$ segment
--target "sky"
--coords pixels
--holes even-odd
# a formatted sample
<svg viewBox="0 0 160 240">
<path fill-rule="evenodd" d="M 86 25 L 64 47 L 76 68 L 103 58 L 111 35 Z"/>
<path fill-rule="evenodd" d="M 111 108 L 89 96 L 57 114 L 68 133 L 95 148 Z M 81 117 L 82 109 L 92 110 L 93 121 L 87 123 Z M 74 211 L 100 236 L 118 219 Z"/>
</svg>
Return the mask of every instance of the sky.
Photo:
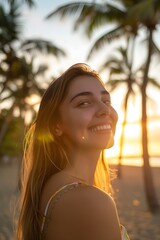
<svg viewBox="0 0 160 240">
<path fill-rule="evenodd" d="M 95 55 L 88 61 L 86 61 L 86 57 L 95 39 L 104 31 L 103 27 L 99 32 L 96 32 L 90 40 L 85 35 L 83 26 L 78 29 L 78 31 L 73 31 L 73 27 L 74 17 L 66 18 L 62 20 L 58 17 L 55 17 L 49 20 L 44 19 L 51 11 L 56 9 L 59 6 L 72 1 L 64 0 L 36 0 L 36 7 L 32 9 L 28 9 L 27 7 L 23 7 L 23 15 L 24 19 L 23 23 L 25 27 L 22 38 L 41 38 L 52 41 L 57 47 L 61 48 L 66 51 L 67 55 L 65 58 L 61 56 L 58 60 L 54 57 L 50 57 L 46 59 L 46 57 L 39 57 L 38 60 L 45 63 L 49 64 L 50 68 L 49 74 L 54 76 L 58 75 L 63 71 L 73 64 L 79 62 L 86 62 L 97 71 L 99 67 L 112 51 L 112 49 L 117 43 L 103 47 L 101 51 L 97 51 Z M 136 152 L 140 154 L 140 144 L 139 140 L 140 136 L 140 128 L 139 121 L 141 113 L 140 110 L 140 100 L 137 96 L 135 103 L 130 103 L 129 112 L 129 116 L 128 120 L 135 123 L 128 125 L 128 130 L 126 130 L 127 139 L 127 143 L 131 145 L 131 141 L 133 146 L 135 147 L 131 149 L 126 143 L 126 155 L 130 152 L 131 154 Z M 150 116 L 159 116 L 158 120 L 154 121 L 150 125 L 149 131 L 155 141 L 152 147 L 152 152 L 156 145 L 156 149 L 155 153 L 160 155 L 159 147 L 156 144 L 158 143 L 160 146 L 160 134 L 158 134 L 157 133 L 157 128 L 160 133 L 160 107 L 159 92 L 154 90 L 150 87 L 148 92 L 156 104 L 152 102 L 149 105 L 149 112 L 148 110 Z M 122 88 L 115 92 L 116 93 L 111 94 L 113 107 L 115 107 L 119 115 L 119 122 L 121 122 L 123 117 L 123 112 L 121 106 L 121 100 L 125 93 L 125 89 Z M 142 58 L 145 54 L 144 50 L 141 45 L 137 53 L 137 64 Z M 116 141 L 116 145 L 111 152 L 111 155 L 118 150 L 117 146 L 119 137 L 121 132 L 120 126 L 117 130 Z M 160 66 L 155 66 L 154 70 L 152 74 L 154 76 L 158 73 L 159 75 Z M 105 82 L 108 76 L 106 72 L 102 76 Z M 120 43 L 123 45 L 124 44 L 123 39 Z M 138 134 L 135 136 L 133 135 Z"/>
</svg>

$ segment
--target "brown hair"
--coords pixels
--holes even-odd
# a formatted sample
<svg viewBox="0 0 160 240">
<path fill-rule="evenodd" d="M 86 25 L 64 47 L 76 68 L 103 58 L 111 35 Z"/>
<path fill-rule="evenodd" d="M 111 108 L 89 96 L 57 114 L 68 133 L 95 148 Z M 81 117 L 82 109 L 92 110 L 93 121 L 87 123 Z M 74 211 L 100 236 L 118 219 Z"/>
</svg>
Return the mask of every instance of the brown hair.
<svg viewBox="0 0 160 240">
<path fill-rule="evenodd" d="M 97 80 L 101 81 L 100 75 L 85 64 L 75 64 L 60 76 L 57 80 L 53 81 L 44 94 L 40 106 L 36 120 L 26 135 L 26 141 L 23 161 L 21 202 L 20 213 L 17 230 L 17 240 L 36 240 L 40 239 L 40 231 L 41 217 L 39 211 L 39 204 L 41 192 L 44 185 L 51 175 L 56 173 L 61 170 L 66 166 L 68 159 L 64 148 L 57 138 L 53 133 L 53 127 L 58 118 L 58 114 L 59 106 L 65 97 L 72 80 L 77 76 L 86 75 L 95 77 Z M 97 166 L 97 170 L 95 174 L 95 184 L 102 188 L 109 189 L 109 176 L 107 166 L 103 162 L 99 160 Z M 101 178 L 105 179 L 105 185 L 102 181 Z"/>
</svg>

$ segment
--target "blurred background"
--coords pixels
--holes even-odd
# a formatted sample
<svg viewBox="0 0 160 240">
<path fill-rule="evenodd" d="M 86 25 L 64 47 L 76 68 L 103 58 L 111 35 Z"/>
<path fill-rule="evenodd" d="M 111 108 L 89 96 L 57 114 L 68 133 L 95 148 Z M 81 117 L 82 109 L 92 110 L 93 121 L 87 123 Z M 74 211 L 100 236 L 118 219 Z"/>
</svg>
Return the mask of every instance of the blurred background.
<svg viewBox="0 0 160 240">
<path fill-rule="evenodd" d="M 115 146 L 105 152 L 104 157 L 111 167 L 117 170 L 117 178 L 112 182 L 115 190 L 115 198 L 122 223 L 126 226 L 132 240 L 149 239 L 160 239 L 160 177 L 160 79 L 159 75 L 160 67 L 160 1 L 154 0 L 102 0 L 92 1 L 44 0 L 0 0 L 0 240 L 13 238 L 15 230 L 15 214 L 19 191 L 18 186 L 23 149 L 23 142 L 25 134 L 30 125 L 35 119 L 41 97 L 48 85 L 64 71 L 74 63 L 85 62 L 98 71 L 111 94 L 112 104 L 117 111 L 119 116 L 115 138 Z"/>
</svg>

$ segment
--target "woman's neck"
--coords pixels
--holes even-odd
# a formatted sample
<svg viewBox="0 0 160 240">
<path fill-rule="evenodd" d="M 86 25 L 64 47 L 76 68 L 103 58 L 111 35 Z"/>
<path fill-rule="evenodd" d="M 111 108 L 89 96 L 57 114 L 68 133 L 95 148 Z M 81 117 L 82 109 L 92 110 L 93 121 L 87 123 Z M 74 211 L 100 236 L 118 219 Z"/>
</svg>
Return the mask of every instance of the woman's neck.
<svg viewBox="0 0 160 240">
<path fill-rule="evenodd" d="M 101 152 L 95 152 L 86 153 L 84 150 L 81 154 L 77 152 L 75 153 L 69 154 L 69 162 L 65 168 L 62 172 L 67 175 L 80 181 L 84 182 L 89 185 L 93 185 L 94 183 L 94 175 L 98 159 L 99 159 L 100 153 Z"/>
</svg>

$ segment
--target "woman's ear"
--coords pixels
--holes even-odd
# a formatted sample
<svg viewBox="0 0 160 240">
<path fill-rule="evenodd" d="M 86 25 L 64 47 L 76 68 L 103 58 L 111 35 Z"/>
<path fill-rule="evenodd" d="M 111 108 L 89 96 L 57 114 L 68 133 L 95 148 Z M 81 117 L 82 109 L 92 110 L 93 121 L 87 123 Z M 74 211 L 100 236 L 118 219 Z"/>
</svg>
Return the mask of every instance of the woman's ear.
<svg viewBox="0 0 160 240">
<path fill-rule="evenodd" d="M 54 130 L 53 130 L 55 135 L 58 136 L 62 136 L 63 132 L 62 128 L 61 128 L 60 124 L 56 124 L 55 128 L 54 126 Z"/>
</svg>

